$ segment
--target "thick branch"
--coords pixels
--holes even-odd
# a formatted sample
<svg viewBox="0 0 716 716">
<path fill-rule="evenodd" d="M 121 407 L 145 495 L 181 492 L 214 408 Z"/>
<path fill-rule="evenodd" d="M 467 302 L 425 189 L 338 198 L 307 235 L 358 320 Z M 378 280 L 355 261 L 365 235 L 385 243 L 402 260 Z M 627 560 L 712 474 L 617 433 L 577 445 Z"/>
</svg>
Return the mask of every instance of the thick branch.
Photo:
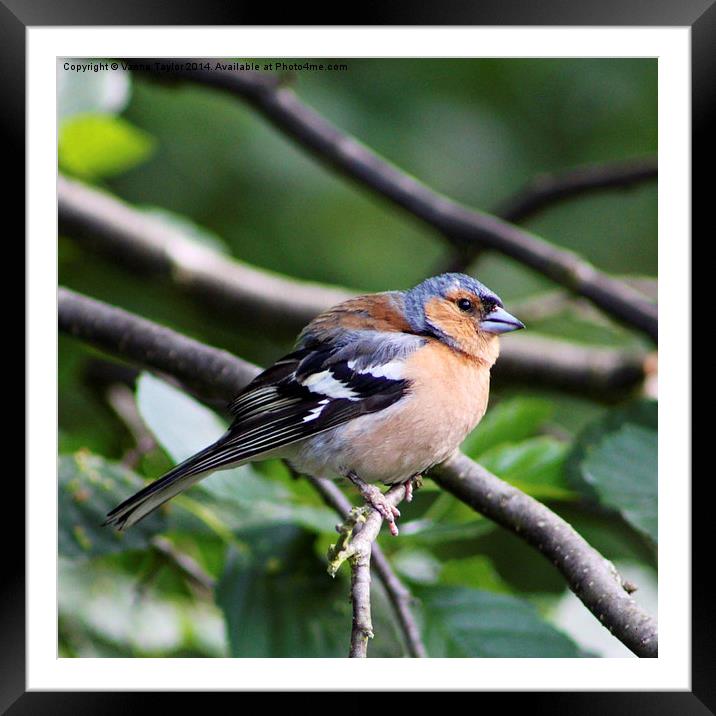
<svg viewBox="0 0 716 716">
<path fill-rule="evenodd" d="M 500 356 L 491 373 L 496 381 L 507 380 L 532 385 L 553 386 L 568 391 L 591 395 L 596 399 L 606 401 L 613 398 L 623 397 L 633 387 L 642 383 L 645 376 L 647 356 L 639 351 L 609 349 L 577 344 L 544 337 L 514 335 L 502 343 Z"/>
<path fill-rule="evenodd" d="M 148 274 L 162 278 L 209 307 L 221 309 L 221 315 L 240 324 L 265 327 L 271 326 L 271 331 L 293 336 L 320 312 L 355 294 L 351 290 L 301 282 L 254 268 L 198 244 L 177 229 L 106 194 L 60 175 L 58 179 L 58 206 L 60 231 L 107 258 Z M 641 354 L 626 351 L 606 349 L 595 351 L 556 341 L 547 341 L 519 335 L 518 341 L 504 341 L 496 375 L 497 380 L 524 380 L 557 388 L 597 395 L 603 398 L 618 396 L 640 384 L 644 377 Z"/>
<path fill-rule="evenodd" d="M 151 321 L 75 293 L 64 288 L 58 290 L 59 329 L 67 333 L 146 368 L 162 371 L 172 376 L 194 392 L 199 392 L 210 401 L 223 400 L 237 392 L 237 387 L 247 384 L 258 372 L 255 366 L 222 350 L 210 347 Z"/>
<path fill-rule="evenodd" d="M 186 80 L 227 91 L 251 104 L 281 131 L 323 161 L 348 177 L 394 203 L 437 230 L 455 245 L 479 245 L 498 251 L 532 268 L 573 291 L 586 297 L 614 317 L 646 333 L 656 341 L 658 331 L 657 307 L 628 286 L 599 271 L 574 253 L 557 248 L 538 237 L 496 216 L 466 207 L 439 194 L 383 159 L 351 136 L 343 133 L 317 113 L 301 102 L 292 90 L 279 84 L 278 77 L 261 73 L 214 70 L 184 70 L 174 61 L 154 58 L 130 60 L 131 68 L 164 80 Z"/>
<path fill-rule="evenodd" d="M 562 573 L 571 589 L 616 637 L 640 656 L 652 657 L 657 655 L 657 633 L 655 623 L 627 594 L 613 565 L 602 557 L 563 520 L 543 505 L 493 475 L 463 455 L 458 455 L 436 471 L 435 478 L 445 489 L 540 550 Z M 59 289 L 59 316 L 61 329 L 100 347 L 159 371 L 174 373 L 183 381 L 188 375 L 197 388 L 212 396 L 217 393 L 217 375 L 226 399 L 234 394 L 255 374 L 257 369 L 223 351 L 211 348 L 121 310 L 79 295 L 66 289 Z"/>
</svg>

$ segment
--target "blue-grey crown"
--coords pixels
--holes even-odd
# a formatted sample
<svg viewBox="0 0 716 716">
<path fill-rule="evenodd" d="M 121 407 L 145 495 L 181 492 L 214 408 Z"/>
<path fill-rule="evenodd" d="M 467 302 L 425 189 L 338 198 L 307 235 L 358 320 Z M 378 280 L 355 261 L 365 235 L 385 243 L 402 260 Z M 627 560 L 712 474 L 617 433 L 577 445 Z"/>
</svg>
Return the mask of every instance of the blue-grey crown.
<svg viewBox="0 0 716 716">
<path fill-rule="evenodd" d="M 445 297 L 456 289 L 463 289 L 479 296 L 482 300 L 486 300 L 501 306 L 502 302 L 498 296 L 483 284 L 470 276 L 460 273 L 445 273 L 426 280 L 404 293 L 406 316 L 412 327 L 416 332 L 420 333 L 427 330 L 425 311 L 425 305 L 431 299 L 437 297 Z"/>
</svg>

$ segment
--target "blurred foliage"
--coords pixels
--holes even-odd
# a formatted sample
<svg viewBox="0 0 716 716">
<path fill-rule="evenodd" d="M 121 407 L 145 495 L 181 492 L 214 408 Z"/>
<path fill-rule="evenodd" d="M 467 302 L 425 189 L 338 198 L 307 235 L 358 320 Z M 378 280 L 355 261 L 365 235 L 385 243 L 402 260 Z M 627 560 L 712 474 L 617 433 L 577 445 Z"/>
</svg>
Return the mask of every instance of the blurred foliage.
<svg viewBox="0 0 716 716">
<path fill-rule="evenodd" d="M 307 483 L 275 461 L 219 472 L 124 534 L 100 527 L 105 512 L 144 484 L 220 435 L 227 424 L 210 410 L 158 378 L 126 369 L 73 339 L 59 337 L 59 541 L 60 551 L 59 654 L 63 656 L 339 656 L 347 652 L 350 623 L 347 575 L 341 572 L 333 583 L 325 572 L 325 553 L 337 520 Z M 295 276 L 369 291 L 408 287 L 443 266 L 449 252 L 439 237 L 400 211 L 328 171 L 235 98 L 195 85 L 168 86 L 117 72 L 75 74 L 58 68 L 59 168 L 120 197 L 199 242 L 254 265 Z M 489 211 L 536 174 L 657 152 L 657 65 L 655 60 L 349 60 L 346 73 L 302 73 L 289 79 L 302 99 L 391 161 L 448 196 Z M 628 560 L 653 574 L 656 568 L 656 405 L 642 400 L 612 407 L 534 386 L 504 386 L 493 393 L 487 416 L 462 447 L 489 469 L 552 507 L 610 560 Z M 429 479 L 402 513 L 400 538 L 378 538 L 397 571 L 419 598 L 417 609 L 431 656 L 580 656 L 582 634 L 556 619 L 556 608 L 566 589 L 561 575 L 526 544 L 442 492 Z M 290 349 L 288 338 L 245 329 L 244 318 L 211 312 L 159 282 L 150 282 L 59 237 L 59 279 L 62 284 L 133 311 L 262 364 Z M 647 185 L 572 199 L 534 216 L 525 226 L 559 246 L 575 250 L 609 273 L 657 278 L 656 185 Z M 595 346 L 643 347 L 643 338 L 595 314 L 565 307 L 529 322 L 530 331 Z M 552 287 L 546 279 L 499 255 L 482 256 L 473 271 L 509 305 L 519 301 L 539 309 Z M 369 655 L 402 657 L 406 652 L 384 592 L 374 579 L 374 638 Z M 136 458 L 136 437 L 108 402 L 108 389 L 119 381 L 135 390 L 137 411 L 157 446 Z"/>
<path fill-rule="evenodd" d="M 81 451 L 72 456 L 61 456 L 59 464 L 59 500 L 58 509 L 62 517 L 59 526 L 59 549 L 61 554 L 71 557 L 95 557 L 114 552 L 144 548 L 152 535 L 162 531 L 165 527 L 159 511 L 155 513 L 141 524 L 139 529 L 125 532 L 98 528 L 104 520 L 107 513 L 128 495 L 137 491 L 143 484 L 140 478 L 121 465 L 113 464 L 85 451 Z"/>
<path fill-rule="evenodd" d="M 58 159 L 60 170 L 85 179 L 99 179 L 121 173 L 144 161 L 152 151 L 153 143 L 149 135 L 135 128 L 119 116 L 90 114 L 74 116 L 63 122 L 60 130 L 58 144 Z"/>
<path fill-rule="evenodd" d="M 438 587 L 418 589 L 426 615 L 424 635 L 429 654 L 434 657 L 556 657 L 568 658 L 580 656 L 579 650 L 571 640 L 545 622 L 538 614 L 535 608 L 523 600 L 510 596 L 461 587 Z"/>
<path fill-rule="evenodd" d="M 657 401 L 644 400 L 629 404 L 623 408 L 610 411 L 604 418 L 585 429 L 578 437 L 573 446 L 569 461 L 570 475 L 580 490 L 606 507 L 619 511 L 627 522 L 646 534 L 656 544 L 658 537 L 657 512 L 657 484 L 654 477 L 657 473 L 658 431 Z"/>
<path fill-rule="evenodd" d="M 351 608 L 347 598 L 348 584 L 344 576 L 333 581 L 327 575 L 325 563 L 314 551 L 315 536 L 295 525 L 261 530 L 248 536 L 252 550 L 249 554 L 231 550 L 228 555 L 225 570 L 217 587 L 216 600 L 225 613 L 230 654 L 239 657 L 345 657 L 350 636 Z M 378 590 L 372 605 L 377 636 L 371 644 L 372 655 L 379 657 L 398 657 L 403 655 L 401 638 L 392 619 L 385 596 Z"/>
</svg>

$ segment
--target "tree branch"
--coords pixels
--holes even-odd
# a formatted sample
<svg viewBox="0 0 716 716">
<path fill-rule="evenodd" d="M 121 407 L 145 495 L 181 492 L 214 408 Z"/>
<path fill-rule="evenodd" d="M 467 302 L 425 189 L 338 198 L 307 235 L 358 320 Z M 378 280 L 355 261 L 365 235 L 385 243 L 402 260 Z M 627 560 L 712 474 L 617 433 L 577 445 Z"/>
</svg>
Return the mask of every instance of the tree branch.
<svg viewBox="0 0 716 716">
<path fill-rule="evenodd" d="M 162 371 L 172 376 L 193 392 L 200 393 L 209 401 L 222 400 L 226 405 L 227 397 L 237 393 L 237 387 L 247 384 L 259 372 L 255 366 L 222 350 L 210 347 L 151 321 L 75 293 L 62 287 L 58 291 L 59 329 L 110 353 L 129 360 L 145 368 Z"/>
<path fill-rule="evenodd" d="M 160 536 L 156 536 L 151 541 L 152 547 L 174 566 L 180 570 L 190 581 L 206 592 L 213 592 L 216 586 L 213 578 L 201 566 L 194 558 L 179 550 L 174 546 L 170 540 Z"/>
<path fill-rule="evenodd" d="M 656 157 L 645 157 L 633 159 L 590 164 L 559 172 L 541 174 L 536 176 L 518 192 L 498 206 L 495 213 L 505 220 L 515 223 L 522 222 L 548 207 L 572 197 L 609 189 L 625 189 L 647 181 L 656 180 L 658 176 L 658 162 Z"/>
<path fill-rule="evenodd" d="M 180 230 L 105 193 L 58 175 L 58 220 L 59 232 L 79 241 L 90 250 L 136 271 L 162 278 L 182 291 L 212 307 L 223 309 L 223 314 L 257 326 L 264 326 L 268 323 L 279 332 L 292 336 L 322 311 L 354 295 L 347 290 L 299 281 L 261 270 L 225 256 L 189 238 Z"/>
<path fill-rule="evenodd" d="M 137 271 L 166 280 L 179 290 L 205 305 L 221 309 L 221 315 L 241 324 L 264 329 L 268 325 L 280 335 L 292 337 L 320 312 L 355 294 L 348 289 L 301 282 L 254 268 L 198 244 L 173 227 L 109 195 L 60 175 L 58 179 L 58 212 L 60 232 L 80 242 L 94 252 Z M 624 350 L 582 348 L 573 344 L 525 336 L 516 336 L 517 342 L 512 339 L 504 343 L 495 376 L 497 380 L 528 381 L 562 389 L 596 395 L 601 399 L 621 396 L 641 383 L 644 377 L 643 354 Z"/>
<path fill-rule="evenodd" d="M 597 400 L 607 401 L 623 397 L 630 390 L 644 382 L 648 357 L 640 351 L 628 350 L 617 350 L 577 344 L 534 335 L 529 337 L 516 335 L 501 344 L 500 356 L 492 370 L 492 376 L 497 381 L 518 382 L 533 386 L 537 385 L 558 387 L 562 390 L 593 396 Z"/>
<path fill-rule="evenodd" d="M 372 547 L 372 567 L 378 575 L 386 590 L 404 634 L 409 653 L 414 657 L 426 657 L 427 655 L 418 627 L 411 610 L 411 605 L 414 601 L 411 594 L 389 565 L 387 558 L 379 545 L 375 543 Z M 329 480 L 308 475 L 305 476 L 322 496 L 325 502 L 338 512 L 345 520 L 353 507 L 338 486 Z"/>
<path fill-rule="evenodd" d="M 558 568 L 573 591 L 611 633 L 639 656 L 652 657 L 657 656 L 657 632 L 654 620 L 640 608 L 628 594 L 613 565 L 600 555 L 563 520 L 545 506 L 504 482 L 459 453 L 435 472 L 435 479 L 440 485 L 479 512 L 494 520 L 536 548 Z M 214 349 L 126 312 L 61 288 L 59 292 L 59 317 L 61 329 L 106 350 L 131 359 L 148 368 L 173 374 L 181 380 L 190 378 L 194 386 L 210 396 L 216 395 L 218 382 L 226 400 L 240 389 L 259 370 L 225 352 Z"/>
<path fill-rule="evenodd" d="M 376 541 L 383 519 L 379 512 L 373 508 L 366 506 L 352 509 L 339 529 L 340 536 L 338 542 L 329 549 L 329 572 L 333 577 L 343 562 L 349 561 L 351 569 L 351 596 L 353 616 L 349 656 L 353 658 L 366 658 L 368 641 L 373 636 L 370 594 L 370 564 L 372 550 L 377 548 Z M 384 496 L 389 505 L 397 506 L 406 496 L 406 485 L 398 485 L 391 488 Z"/>
<path fill-rule="evenodd" d="M 658 173 L 658 162 L 655 156 L 634 159 L 597 163 L 582 166 L 564 171 L 537 175 L 519 191 L 498 205 L 494 213 L 506 221 L 514 223 L 521 223 L 548 207 L 573 197 L 613 189 L 626 189 L 640 183 L 657 179 Z M 464 271 L 471 265 L 480 253 L 480 247 L 471 246 L 459 248 L 447 264 L 446 270 L 455 271 Z"/>
<path fill-rule="evenodd" d="M 479 245 L 498 251 L 530 267 L 571 290 L 586 297 L 615 318 L 644 332 L 656 341 L 658 331 L 657 307 L 629 286 L 604 274 L 573 253 L 553 246 L 539 237 L 493 215 L 466 207 L 439 194 L 383 159 L 351 136 L 343 133 L 316 112 L 301 102 L 292 90 L 281 85 L 279 77 L 255 72 L 237 72 L 218 70 L 185 70 L 172 59 L 150 58 L 127 60 L 131 70 L 144 72 L 156 79 L 167 81 L 185 80 L 223 90 L 244 100 L 259 111 L 282 132 L 330 166 L 436 229 L 455 245 Z"/>
</svg>

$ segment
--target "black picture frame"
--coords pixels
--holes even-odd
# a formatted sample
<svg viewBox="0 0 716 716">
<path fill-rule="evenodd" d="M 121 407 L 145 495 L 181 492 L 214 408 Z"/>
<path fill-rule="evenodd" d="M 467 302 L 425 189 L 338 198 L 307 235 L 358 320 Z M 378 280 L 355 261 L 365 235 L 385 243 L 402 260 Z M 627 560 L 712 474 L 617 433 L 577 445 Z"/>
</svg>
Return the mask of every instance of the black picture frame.
<svg viewBox="0 0 716 716">
<path fill-rule="evenodd" d="M 280 17 L 282 25 L 479 25 L 680 26 L 692 28 L 692 140 L 698 151 L 693 153 L 693 221 L 705 214 L 706 193 L 712 191 L 706 170 L 713 155 L 708 141 L 714 119 L 716 63 L 716 0 L 654 0 L 646 4 L 641 0 L 541 0 L 486 0 L 470 4 L 445 0 L 435 4 L 384 3 L 374 9 L 369 2 L 353 6 L 341 17 L 335 14 L 336 6 L 320 10 L 321 17 L 312 16 L 306 3 L 287 4 Z M 55 4 L 40 0 L 0 0 L 0 55 L 3 69 L 1 122 L 5 163 L 9 163 L 5 193 L 6 207 L 14 207 L 21 220 L 14 241 L 25 223 L 20 208 L 24 191 L 25 161 L 22 138 L 25 126 L 25 29 L 34 26 L 128 25 L 261 25 L 276 17 L 276 8 L 255 3 L 179 0 L 167 5 L 154 0 L 94 3 L 89 0 L 70 0 Z M 23 714 L 102 713 L 155 711 L 161 700 L 177 697 L 177 693 L 27 692 L 25 685 L 25 556 L 16 543 L 24 518 L 25 491 L 15 472 L 6 471 L 3 489 L 5 501 L 3 578 L 0 584 L 0 711 L 15 716 Z M 711 538 L 704 518 L 693 523 L 692 685 L 691 692 L 561 692 L 478 694 L 479 708 L 487 708 L 486 699 L 494 700 L 504 708 L 507 697 L 512 708 L 525 708 L 534 713 L 603 714 L 607 713 L 690 714 L 716 713 L 716 680 L 714 676 L 714 616 L 706 582 L 709 570 L 696 568 L 713 561 L 707 553 Z M 693 482 L 694 513 L 708 509 L 707 480 Z M 181 693 L 181 707 L 190 708 L 210 695 Z M 345 708 L 345 694 L 333 694 L 337 702 L 328 708 Z M 406 708 L 403 695 L 394 708 Z M 235 701 L 241 694 L 224 694 Z M 374 706 L 384 710 L 385 701 Z M 690 297 L 678 297 L 687 304 Z M 314 699 L 311 709 L 319 708 Z"/>
</svg>

